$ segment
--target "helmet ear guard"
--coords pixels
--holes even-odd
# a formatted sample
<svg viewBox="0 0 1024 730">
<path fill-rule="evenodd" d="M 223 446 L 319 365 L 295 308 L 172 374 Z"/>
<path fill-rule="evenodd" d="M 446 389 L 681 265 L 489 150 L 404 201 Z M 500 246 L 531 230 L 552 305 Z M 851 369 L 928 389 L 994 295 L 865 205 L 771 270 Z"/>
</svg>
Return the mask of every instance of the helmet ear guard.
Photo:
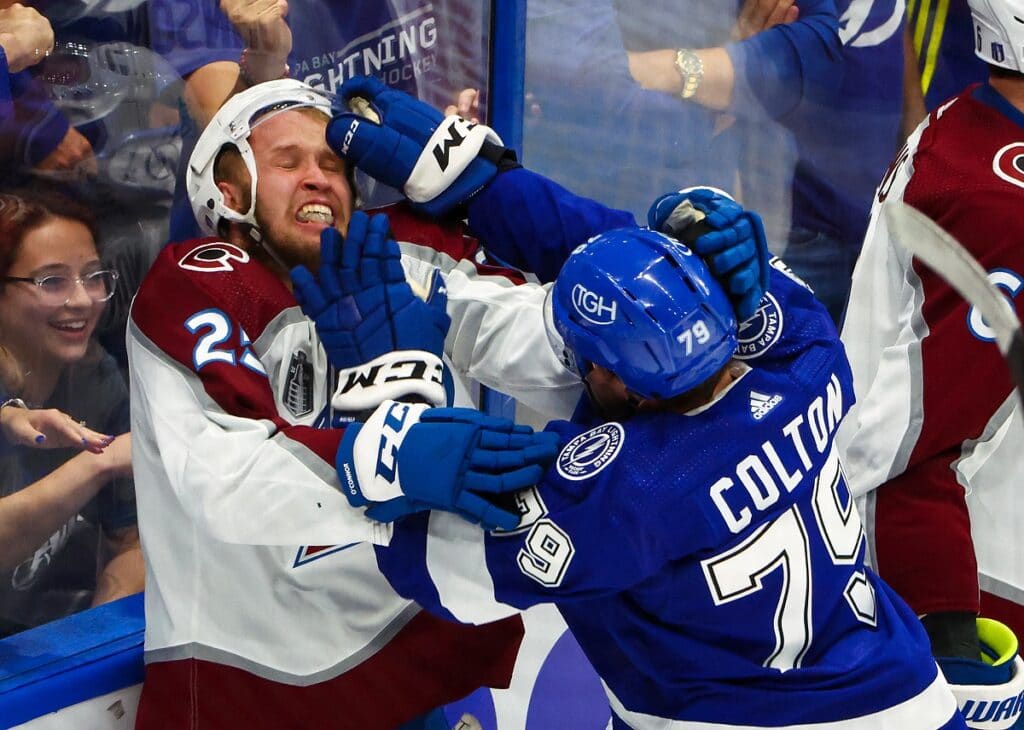
<svg viewBox="0 0 1024 730">
<path fill-rule="evenodd" d="M 259 240 L 259 229 L 255 219 L 256 193 L 258 178 L 254 154 L 248 140 L 255 126 L 280 112 L 302 108 L 316 108 L 330 118 L 333 96 L 294 79 L 282 79 L 256 85 L 230 98 L 214 116 L 201 135 L 191 155 L 186 172 L 186 187 L 193 212 L 200 227 L 208 235 L 217 236 L 221 222 L 226 221 L 250 225 Z M 227 206 L 215 179 L 215 169 L 218 156 L 226 146 L 235 146 L 250 175 L 249 211 L 242 213 Z"/>
<path fill-rule="evenodd" d="M 665 399 L 680 395 L 710 378 L 728 362 L 736 348 L 736 322 L 730 302 L 702 261 L 682 243 L 649 229 L 630 228 L 613 230 L 596 237 L 571 255 L 549 293 L 550 313 L 544 312 L 551 342 L 565 365 L 582 377 L 591 364 L 601 366 L 618 375 L 628 390 L 645 399 Z"/>
</svg>

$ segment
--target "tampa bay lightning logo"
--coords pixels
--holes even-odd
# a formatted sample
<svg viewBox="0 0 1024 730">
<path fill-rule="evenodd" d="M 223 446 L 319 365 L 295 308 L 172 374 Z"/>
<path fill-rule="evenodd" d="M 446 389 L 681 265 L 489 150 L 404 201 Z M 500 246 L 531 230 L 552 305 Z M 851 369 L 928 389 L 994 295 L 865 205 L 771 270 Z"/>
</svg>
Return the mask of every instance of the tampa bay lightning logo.
<svg viewBox="0 0 1024 730">
<path fill-rule="evenodd" d="M 556 463 L 556 470 L 563 478 L 574 481 L 584 480 L 597 474 L 615 459 L 621 449 L 624 439 L 624 430 L 620 424 L 613 422 L 603 424 L 575 437 L 561 450 Z"/>
<path fill-rule="evenodd" d="M 738 359 L 750 359 L 758 357 L 772 347 L 781 337 L 783 326 L 783 314 L 778 302 L 771 293 L 766 293 L 761 300 L 758 309 L 754 315 L 740 324 L 738 330 L 738 343 L 734 356 Z"/>
<path fill-rule="evenodd" d="M 906 4 L 904 0 L 852 0 L 839 20 L 839 36 L 842 43 L 849 46 L 867 48 L 881 45 L 901 31 Z"/>
</svg>

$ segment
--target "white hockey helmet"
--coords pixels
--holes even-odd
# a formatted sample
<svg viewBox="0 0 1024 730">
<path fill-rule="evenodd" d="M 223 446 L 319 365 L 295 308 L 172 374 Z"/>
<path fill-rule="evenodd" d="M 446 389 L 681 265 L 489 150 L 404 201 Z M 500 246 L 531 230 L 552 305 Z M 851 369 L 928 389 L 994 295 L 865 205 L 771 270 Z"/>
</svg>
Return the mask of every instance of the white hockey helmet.
<svg viewBox="0 0 1024 730">
<path fill-rule="evenodd" d="M 1019 72 L 1024 72 L 1024 0 L 968 0 L 974 24 L 974 42 L 976 55 L 987 63 Z"/>
<path fill-rule="evenodd" d="M 195 217 L 201 229 L 208 235 L 219 235 L 218 227 L 222 220 L 250 225 L 259 234 L 255 218 L 257 173 L 254 155 L 248 139 L 255 125 L 277 113 L 305 107 L 317 109 L 331 117 L 331 97 L 301 81 L 290 79 L 281 79 L 256 85 L 231 97 L 216 114 L 201 135 L 191 155 L 186 173 L 186 188 Z M 238 151 L 249 173 L 251 181 L 250 208 L 242 214 L 227 206 L 214 178 L 214 169 L 218 155 L 226 145 L 233 145 Z"/>
</svg>

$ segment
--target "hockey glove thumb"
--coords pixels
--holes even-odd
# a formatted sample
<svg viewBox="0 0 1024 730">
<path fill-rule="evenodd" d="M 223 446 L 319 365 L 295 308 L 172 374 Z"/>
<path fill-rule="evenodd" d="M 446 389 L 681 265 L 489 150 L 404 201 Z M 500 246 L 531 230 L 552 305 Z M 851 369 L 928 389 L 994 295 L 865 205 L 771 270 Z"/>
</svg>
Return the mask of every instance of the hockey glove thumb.
<svg viewBox="0 0 1024 730">
<path fill-rule="evenodd" d="M 745 210 L 723 191 L 707 187 L 697 187 L 663 195 L 654 202 L 648 213 L 648 227 L 677 238 L 687 244 L 704 259 L 729 296 L 740 322 L 752 317 L 769 284 L 770 273 L 768 248 L 762 221 L 756 213 Z"/>
<path fill-rule="evenodd" d="M 464 204 L 497 174 L 499 161 L 511 154 L 496 133 L 487 126 L 472 123 L 454 115 L 444 117 L 439 111 L 403 92 L 388 87 L 375 77 L 363 76 L 349 79 L 339 89 L 333 117 L 327 128 L 327 142 L 337 154 L 373 178 L 402 191 L 415 207 L 432 216 L 439 216 Z"/>
<path fill-rule="evenodd" d="M 456 513 L 487 528 L 516 529 L 520 516 L 513 508 L 501 506 L 491 499 L 501 494 L 518 491 L 536 484 L 557 452 L 558 436 L 551 433 L 534 433 L 530 428 L 464 408 L 429 409 L 424 406 L 387 402 L 381 405 L 364 425 L 350 424 L 338 448 L 336 466 L 346 495 L 353 507 L 368 506 L 367 515 L 380 521 L 390 521 L 415 512 L 434 509 Z"/>
</svg>

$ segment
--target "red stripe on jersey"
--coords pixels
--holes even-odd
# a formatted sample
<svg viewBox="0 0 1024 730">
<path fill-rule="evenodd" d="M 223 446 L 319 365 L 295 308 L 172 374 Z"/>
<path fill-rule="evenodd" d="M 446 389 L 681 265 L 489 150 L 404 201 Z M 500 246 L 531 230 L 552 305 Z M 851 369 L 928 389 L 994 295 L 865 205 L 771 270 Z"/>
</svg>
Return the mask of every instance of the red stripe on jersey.
<svg viewBox="0 0 1024 730">
<path fill-rule="evenodd" d="M 946 610 L 978 610 L 976 565 L 964 492 L 952 468 L 966 441 L 977 438 L 1013 389 L 1009 372 L 995 343 L 977 338 L 968 325 L 968 304 L 941 278 L 915 259 L 914 266 L 925 295 L 921 312 L 930 332 L 921 343 L 923 421 L 905 473 L 879 488 L 875 522 L 879 574 L 919 613 Z M 939 117 L 934 113 L 913 154 L 913 173 L 903 199 L 932 218 L 970 251 L 987 271 L 1003 267 L 1024 275 L 1024 233 L 1018 213 L 1024 203 L 1024 188 L 997 175 L 992 166 L 1003 147 L 1022 138 L 1024 130 L 993 109 L 973 99 L 968 90 Z M 1019 314 L 1024 314 L 1024 296 L 1014 302 Z"/>
<path fill-rule="evenodd" d="M 481 686 L 508 687 L 524 629 L 519 616 L 480 626 L 466 626 L 448 622 L 420 611 L 381 651 L 338 677 L 311 686 L 299 687 L 263 679 L 239 669 L 196 659 L 147 664 L 135 730 L 163 728 L 245 728 L 249 730 L 279 730 L 283 728 L 390 730 L 439 706 L 460 699 Z"/>
<path fill-rule="evenodd" d="M 473 263 L 478 274 L 482 276 L 500 276 L 518 285 L 526 282 L 522 273 L 513 269 L 478 263 L 476 257 L 481 245 L 476 239 L 466 234 L 465 226 L 461 222 L 453 221 L 436 221 L 416 212 L 403 202 L 370 212 L 387 214 L 395 240 L 408 242 L 427 247 L 447 255 L 456 261 L 465 260 Z"/>
</svg>

